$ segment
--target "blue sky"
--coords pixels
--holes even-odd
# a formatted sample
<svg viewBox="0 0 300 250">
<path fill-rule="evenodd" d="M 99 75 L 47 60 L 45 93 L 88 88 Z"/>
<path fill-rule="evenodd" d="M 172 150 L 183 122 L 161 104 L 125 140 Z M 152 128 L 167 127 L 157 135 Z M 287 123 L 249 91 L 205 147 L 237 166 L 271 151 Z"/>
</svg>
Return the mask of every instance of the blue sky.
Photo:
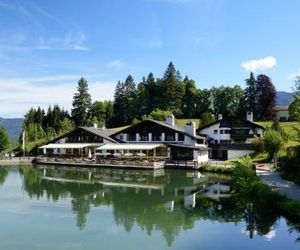
<svg viewBox="0 0 300 250">
<path fill-rule="evenodd" d="M 57 103 L 70 110 L 72 96 L 76 89 L 77 80 L 83 75 L 88 81 L 93 100 L 112 99 L 116 82 L 131 74 L 137 82 L 151 71 L 158 77 L 162 75 L 169 61 L 173 62 L 182 75 L 186 75 L 195 80 L 199 88 L 207 88 L 214 86 L 239 84 L 244 88 L 244 80 L 252 69 L 257 74 L 263 73 L 269 75 L 278 90 L 291 91 L 296 74 L 300 74 L 299 46 L 300 42 L 299 19 L 300 1 L 264 0 L 240 1 L 232 0 L 104 0 L 0 0 L 0 115 L 4 117 L 22 117 L 27 109 L 32 106 L 46 107 Z"/>
</svg>

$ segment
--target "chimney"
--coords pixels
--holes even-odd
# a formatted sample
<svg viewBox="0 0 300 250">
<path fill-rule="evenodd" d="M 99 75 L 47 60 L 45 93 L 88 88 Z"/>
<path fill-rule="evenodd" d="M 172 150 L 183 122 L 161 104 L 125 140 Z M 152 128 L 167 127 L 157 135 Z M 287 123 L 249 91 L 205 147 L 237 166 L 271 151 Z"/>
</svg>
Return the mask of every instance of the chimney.
<svg viewBox="0 0 300 250">
<path fill-rule="evenodd" d="M 222 114 L 218 114 L 218 120 L 222 120 L 223 118 Z"/>
<path fill-rule="evenodd" d="M 92 125 L 93 128 L 98 128 L 98 127 L 97 123 L 93 123 L 93 127 Z"/>
<path fill-rule="evenodd" d="M 171 114 L 167 116 L 165 122 L 167 124 L 172 125 L 170 126 L 175 126 L 175 118 L 173 114 Z"/>
<path fill-rule="evenodd" d="M 191 135 L 196 136 L 196 127 L 195 122 L 191 121 L 190 121 L 186 123 L 185 128 L 185 132 Z"/>
<path fill-rule="evenodd" d="M 248 111 L 246 115 L 246 120 L 252 122 L 253 122 L 253 113 L 249 111 Z"/>
</svg>

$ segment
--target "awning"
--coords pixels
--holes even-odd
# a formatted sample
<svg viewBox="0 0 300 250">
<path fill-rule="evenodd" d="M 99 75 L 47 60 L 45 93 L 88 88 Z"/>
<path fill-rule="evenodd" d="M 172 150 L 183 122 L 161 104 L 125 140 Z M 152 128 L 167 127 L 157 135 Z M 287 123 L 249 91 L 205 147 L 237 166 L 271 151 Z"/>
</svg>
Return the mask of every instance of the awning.
<svg viewBox="0 0 300 250">
<path fill-rule="evenodd" d="M 38 148 L 45 149 L 77 149 L 84 148 L 95 145 L 94 144 L 80 143 L 51 143 L 53 144 L 48 144 L 40 147 Z"/>
<path fill-rule="evenodd" d="M 96 150 L 153 150 L 154 148 L 161 147 L 165 147 L 165 145 L 161 144 L 156 144 L 142 143 L 138 144 L 130 143 L 126 143 L 122 144 L 106 144 L 97 148 Z"/>
<path fill-rule="evenodd" d="M 204 146 L 196 146 L 181 144 L 167 144 L 167 146 L 171 147 L 175 147 L 187 149 L 200 150 L 204 151 L 208 150 L 208 148 Z"/>
</svg>

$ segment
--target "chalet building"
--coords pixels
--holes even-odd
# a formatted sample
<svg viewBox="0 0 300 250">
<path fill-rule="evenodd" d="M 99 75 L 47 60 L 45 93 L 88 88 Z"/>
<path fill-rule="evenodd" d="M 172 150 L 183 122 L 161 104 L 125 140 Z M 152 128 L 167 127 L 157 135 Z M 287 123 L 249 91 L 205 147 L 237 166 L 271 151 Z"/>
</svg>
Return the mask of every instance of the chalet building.
<svg viewBox="0 0 300 250">
<path fill-rule="evenodd" d="M 139 144 L 141 148 L 145 145 L 165 145 L 165 147 L 160 147 L 154 148 L 153 153 L 154 158 L 158 156 L 173 160 L 192 160 L 200 163 L 208 161 L 208 149 L 205 137 L 196 134 L 196 127 L 194 122 L 189 122 L 183 127 L 179 127 L 175 125 L 175 118 L 173 115 L 169 115 L 164 122 L 153 120 L 146 120 L 117 132 L 112 135 L 113 138 L 125 144 L 130 148 L 131 143 L 134 145 Z M 106 145 L 98 149 L 106 149 Z M 111 147 L 118 147 L 116 144 Z"/>
<path fill-rule="evenodd" d="M 102 129 L 94 127 L 79 127 L 68 133 L 54 140 L 48 144 L 40 147 L 44 154 L 92 156 L 96 155 L 101 156 L 105 156 L 109 155 L 116 156 L 144 156 L 166 160 L 179 161 L 193 161 L 199 163 L 208 161 L 208 151 L 206 138 L 196 134 L 196 127 L 194 122 L 189 122 L 183 127 L 179 127 L 175 125 L 175 117 L 171 114 L 164 122 L 153 120 L 146 120 L 126 128 L 120 131 Z"/>
<path fill-rule="evenodd" d="M 253 114 L 249 111 L 245 120 L 237 119 L 233 117 L 229 118 L 224 118 L 221 116 L 219 116 L 218 120 L 206 126 L 202 127 L 197 130 L 198 135 L 205 135 L 208 139 L 210 151 L 209 152 L 209 158 L 214 159 L 225 160 L 244 156 L 254 152 L 252 145 L 252 140 L 255 136 L 259 137 L 263 137 L 264 128 L 261 126 L 253 122 Z"/>
<path fill-rule="evenodd" d="M 82 156 L 95 153 L 97 148 L 108 143 L 118 143 L 110 136 L 117 131 L 100 128 L 95 127 L 78 127 L 70 132 L 63 135 L 53 140 L 48 144 L 39 148 L 43 151 L 43 154 L 64 155 L 76 155 Z"/>
<path fill-rule="evenodd" d="M 275 119 L 281 121 L 288 121 L 290 117 L 289 116 L 289 107 L 287 106 L 275 106 L 272 111 L 273 117 Z"/>
</svg>

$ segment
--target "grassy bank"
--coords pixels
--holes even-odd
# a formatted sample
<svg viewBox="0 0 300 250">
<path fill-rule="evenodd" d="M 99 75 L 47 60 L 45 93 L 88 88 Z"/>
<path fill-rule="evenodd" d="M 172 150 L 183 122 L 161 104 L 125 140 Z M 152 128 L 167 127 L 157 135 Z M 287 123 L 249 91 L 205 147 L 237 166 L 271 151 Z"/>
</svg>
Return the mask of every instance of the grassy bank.
<svg viewBox="0 0 300 250">
<path fill-rule="evenodd" d="M 236 165 L 232 172 L 232 190 L 233 194 L 242 196 L 247 197 L 250 201 L 263 203 L 266 209 L 273 209 L 275 208 L 281 211 L 283 215 L 292 216 L 300 216 L 300 201 L 296 200 L 292 200 L 281 194 L 277 192 L 272 190 L 269 186 L 262 182 L 256 175 L 252 168 L 252 162 L 250 158 L 246 157 L 239 161 Z"/>
</svg>

